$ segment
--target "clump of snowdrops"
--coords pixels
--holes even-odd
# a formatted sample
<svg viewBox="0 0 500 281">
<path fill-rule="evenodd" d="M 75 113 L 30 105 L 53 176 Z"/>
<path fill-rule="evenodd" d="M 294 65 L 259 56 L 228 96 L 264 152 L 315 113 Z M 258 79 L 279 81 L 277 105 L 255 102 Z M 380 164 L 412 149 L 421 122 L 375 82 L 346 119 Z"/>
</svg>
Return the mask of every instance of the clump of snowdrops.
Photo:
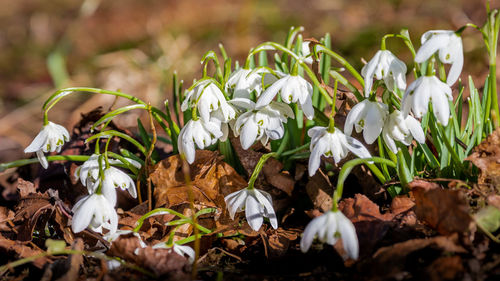
<svg viewBox="0 0 500 281">
<path fill-rule="evenodd" d="M 252 49 L 243 64 L 233 63 L 223 47 L 219 46 L 221 57 L 211 50 L 202 58 L 203 74 L 184 91 L 182 82 L 174 75 L 172 108 L 166 100 L 163 110 L 133 96 L 117 91 L 88 88 L 68 88 L 57 91 L 43 105 L 44 123 L 40 132 L 26 149 L 26 153 L 36 152 L 37 159 L 21 160 L 0 165 L 2 170 L 39 161 L 45 169 L 50 161 L 63 160 L 83 162 L 74 174 L 88 190 L 88 195 L 80 199 L 73 207 L 72 229 L 76 233 L 88 228 L 104 235 L 110 242 L 124 234 L 132 233 L 140 239 L 138 232 L 143 220 L 150 216 L 168 213 L 179 217 L 177 225 L 190 222 L 202 235 L 211 231 L 196 223 L 196 217 L 213 209 L 200 210 L 190 218 L 167 208 L 156 209 L 143 216 L 133 231 L 117 230 L 118 216 L 115 209 L 117 188 L 127 190 L 134 199 L 138 195 L 136 184 L 148 170 L 140 168 L 159 161 L 152 156 L 157 139 L 146 132 L 140 123 L 139 130 L 142 141 L 107 127 L 112 118 L 131 110 L 146 110 L 153 129 L 156 123 L 168 136 L 174 154 L 178 153 L 188 163 L 194 163 L 197 149 L 219 150 L 230 164 L 237 168 L 239 161 L 228 138 L 235 136 L 246 151 L 259 141 L 269 152 L 262 156 L 249 180 L 246 188 L 226 196 L 225 202 L 231 218 L 243 210 L 251 229 L 258 230 L 266 220 L 276 229 L 278 222 L 270 194 L 253 186 L 267 158 L 273 157 L 283 162 L 288 169 L 294 162 L 308 159 L 309 177 L 328 166 L 324 164 L 324 158 L 332 158 L 335 164 L 342 163 L 331 210 L 311 221 L 306 227 L 300 244 L 302 251 L 307 252 L 315 238 L 332 245 L 341 237 L 348 256 L 354 259 L 358 257 L 359 248 L 355 227 L 338 209 L 337 203 L 341 199 L 345 179 L 354 166 L 364 164 L 381 183 L 394 182 L 387 190 L 393 196 L 407 192 L 406 186 L 416 177 L 444 176 L 468 180 L 476 177 L 477 171 L 463 163 L 470 151 L 500 124 L 496 85 L 496 51 L 500 22 L 497 10 L 488 12 L 488 19 L 483 27 L 469 24 L 457 30 L 431 30 L 421 35 L 417 49 L 408 31 L 403 29 L 399 34 L 387 34 L 382 38 L 380 48 L 361 70 L 357 70 L 343 57 L 331 49 L 331 38 L 329 33 L 319 40 L 303 40 L 301 28 L 291 28 L 284 43 L 266 42 Z M 48 153 L 59 151 L 71 137 L 64 127 L 48 121 L 48 112 L 62 99 L 74 93 L 107 94 L 130 100 L 132 104 L 109 112 L 92 126 L 97 132 L 86 142 L 105 140 L 104 147 L 97 145 L 93 155 L 44 156 Z M 469 96 L 464 100 L 466 88 L 461 80 L 464 62 L 462 33 L 468 26 L 481 32 L 489 55 L 489 74 L 480 93 L 471 78 L 466 79 Z M 179 241 L 169 240 L 154 247 L 167 247 L 193 261 L 194 251 L 183 244 L 198 239 L 198 234 Z M 141 154 L 137 155 L 125 150 L 115 154 L 107 149 L 114 136 L 134 144 Z M 404 44 L 412 55 L 412 61 L 404 62 L 387 47 L 388 39 L 394 44 Z M 345 106 L 350 107 L 344 124 L 336 124 L 334 117 Z M 376 155 L 369 153 L 367 145 L 375 146 Z M 350 154 L 354 156 L 353 160 L 341 161 Z M 353 130 L 361 134 L 359 138 L 352 137 Z M 464 117 L 464 105 L 469 108 Z"/>
</svg>

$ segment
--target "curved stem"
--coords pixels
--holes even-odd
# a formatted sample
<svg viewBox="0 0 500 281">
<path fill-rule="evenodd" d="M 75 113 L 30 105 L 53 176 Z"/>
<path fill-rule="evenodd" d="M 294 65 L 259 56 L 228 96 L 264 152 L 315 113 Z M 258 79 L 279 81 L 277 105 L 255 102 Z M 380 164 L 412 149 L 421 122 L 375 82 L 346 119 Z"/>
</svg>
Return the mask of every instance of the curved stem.
<svg viewBox="0 0 500 281">
<path fill-rule="evenodd" d="M 126 140 L 131 143 L 135 146 L 146 156 L 147 152 L 144 146 L 134 139 L 126 134 L 113 130 L 109 130 L 96 134 L 89 138 L 85 141 L 87 143 L 95 139 L 102 138 L 109 138 L 115 136 L 123 139 Z"/>
<path fill-rule="evenodd" d="M 389 160 L 383 158 L 377 157 L 373 157 L 371 158 L 364 158 L 354 159 L 347 162 L 343 166 L 339 174 L 337 183 L 337 187 L 334 193 L 333 197 L 334 205 L 339 201 L 342 196 L 343 191 L 344 183 L 347 177 L 352 170 L 356 165 L 366 164 L 370 167 L 375 165 L 369 162 L 381 163 L 394 168 L 397 167 L 395 163 Z"/>
<path fill-rule="evenodd" d="M 0 172 L 2 172 L 10 168 L 20 167 L 23 166 L 39 162 L 38 158 L 32 158 L 30 159 L 23 159 L 5 163 L 0 163 Z M 89 156 L 85 155 L 56 155 L 52 156 L 46 156 L 47 161 L 68 161 L 83 162 L 89 159 Z"/>
<path fill-rule="evenodd" d="M 274 157 L 279 155 L 275 152 L 270 152 L 272 153 L 269 153 L 262 155 L 254 169 L 254 170 L 249 180 L 247 189 L 251 189 L 250 190 L 254 188 L 254 184 L 256 180 L 266 161 L 271 157 Z"/>
</svg>

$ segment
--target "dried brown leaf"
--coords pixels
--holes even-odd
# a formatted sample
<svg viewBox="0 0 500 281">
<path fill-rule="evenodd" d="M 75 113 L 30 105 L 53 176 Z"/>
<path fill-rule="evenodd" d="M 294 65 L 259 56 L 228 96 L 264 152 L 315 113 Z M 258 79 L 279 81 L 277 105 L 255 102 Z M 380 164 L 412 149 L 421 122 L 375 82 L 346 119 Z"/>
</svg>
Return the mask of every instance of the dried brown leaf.
<svg viewBox="0 0 500 281">
<path fill-rule="evenodd" d="M 12 258 L 13 259 L 19 259 L 34 256 L 42 253 L 42 251 L 38 249 L 34 249 L 26 245 L 30 245 L 30 244 L 18 241 L 13 241 L 4 237 L 0 233 L 0 253 Z M 42 257 L 33 261 L 33 263 L 36 267 L 41 268 L 49 261 L 49 257 Z M 15 255 L 14 255 L 10 252 L 15 252 Z"/>
<path fill-rule="evenodd" d="M 381 214 L 378 205 L 373 202 L 364 195 L 360 194 L 356 194 L 354 198 L 347 198 L 341 201 L 339 205 L 339 209 L 350 219 L 354 222 L 365 221 L 380 220 L 385 221 L 390 221 L 395 216 L 390 213 Z"/>
<path fill-rule="evenodd" d="M 0 231 L 10 231 L 12 227 L 13 224 L 12 221 L 14 217 L 14 212 L 6 207 L 0 206 Z"/>
<path fill-rule="evenodd" d="M 325 212 L 331 209 L 332 205 L 332 198 L 333 188 L 327 176 L 320 171 L 310 178 L 308 183 L 306 185 L 306 191 L 313 204 L 315 208 Z"/>
<path fill-rule="evenodd" d="M 436 184 L 419 180 L 411 182 L 409 186 L 415 198 L 416 207 L 415 211 L 419 219 L 426 222 L 430 226 L 435 229 L 440 233 L 445 235 L 457 232 L 462 233 L 467 232 L 471 226 L 472 220 L 469 214 L 469 208 L 464 196 L 460 190 L 448 190 L 442 189 Z"/>
<path fill-rule="evenodd" d="M 498 128 L 490 135 L 480 144 L 474 148 L 474 152 L 465 159 L 475 164 L 481 171 L 478 181 L 479 184 L 490 184 L 497 188 L 496 189 L 500 191 L 500 128 Z"/>
</svg>

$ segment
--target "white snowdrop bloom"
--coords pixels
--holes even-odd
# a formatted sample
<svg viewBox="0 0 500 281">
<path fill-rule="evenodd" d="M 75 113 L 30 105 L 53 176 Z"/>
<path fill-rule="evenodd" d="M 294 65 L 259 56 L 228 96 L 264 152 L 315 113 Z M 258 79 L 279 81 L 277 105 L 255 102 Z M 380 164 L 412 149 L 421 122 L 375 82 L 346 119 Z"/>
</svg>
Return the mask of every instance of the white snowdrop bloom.
<svg viewBox="0 0 500 281">
<path fill-rule="evenodd" d="M 236 113 L 233 108 L 229 106 L 221 89 L 210 80 L 206 80 L 197 85 L 195 88 L 188 92 L 187 92 L 184 100 L 181 106 L 181 110 L 185 111 L 189 108 L 196 106 L 202 120 L 206 121 L 210 121 L 210 113 L 220 108 L 222 114 L 225 122 L 235 118 Z"/>
<path fill-rule="evenodd" d="M 311 178 L 316 172 L 320 166 L 321 156 L 332 157 L 334 158 L 335 163 L 337 163 L 347 156 L 348 152 L 350 151 L 361 158 L 371 158 L 369 151 L 365 148 L 361 142 L 349 136 L 344 135 L 337 127 L 333 133 L 328 132 L 328 128 L 317 126 L 309 129 L 308 134 L 311 138 L 310 149 L 311 153 L 308 167 Z"/>
<path fill-rule="evenodd" d="M 190 120 L 181 130 L 178 137 L 178 145 L 179 153 L 184 155 L 186 159 L 189 164 L 193 163 L 195 159 L 195 144 L 200 150 L 217 142 L 217 140 L 223 136 L 219 123 L 211 121 L 206 122 L 200 119 L 198 120 Z"/>
<path fill-rule="evenodd" d="M 288 117 L 294 118 L 294 114 L 291 108 L 287 104 L 272 101 L 271 103 L 261 108 L 256 108 L 254 103 L 248 100 L 249 111 L 246 112 L 239 116 L 234 126 L 234 133 L 236 137 L 240 136 L 240 141 L 243 149 L 248 149 L 255 141 L 260 140 L 263 145 L 266 145 L 269 139 L 275 140 L 283 138 L 284 132 L 284 127 L 283 123 L 286 123 Z"/>
<path fill-rule="evenodd" d="M 48 162 L 44 154 L 45 153 L 57 151 L 59 153 L 61 149 L 65 142 L 69 141 L 70 137 L 68 131 L 62 126 L 49 121 L 48 124 L 43 126 L 41 130 L 28 147 L 25 148 L 24 152 L 29 153 L 36 152 L 37 157 L 41 165 L 46 169 L 48 166 Z"/>
<path fill-rule="evenodd" d="M 261 69 L 254 71 L 248 69 L 240 68 L 232 73 L 226 84 L 226 88 L 233 90 L 232 98 L 243 98 L 250 99 L 250 95 L 254 89 L 257 97 L 262 93 L 262 76 L 269 72 L 265 69 Z"/>
<path fill-rule="evenodd" d="M 137 198 L 137 193 L 135 183 L 129 175 L 117 168 L 113 167 L 108 168 L 104 169 L 104 179 L 102 182 L 102 186 L 103 194 L 105 189 L 109 189 L 114 192 L 114 188 L 119 188 L 123 190 L 127 190 L 130 195 L 134 198 Z"/>
<path fill-rule="evenodd" d="M 309 54 L 311 54 L 309 45 L 310 45 L 311 42 L 309 41 L 305 41 L 307 42 L 303 42 L 301 46 L 302 58 L 303 61 L 308 64 L 312 64 L 313 62 L 313 57 Z"/>
<path fill-rule="evenodd" d="M 170 249 L 172 250 L 179 255 L 183 257 L 188 257 L 188 260 L 191 265 L 194 261 L 195 256 L 195 252 L 190 246 L 184 245 L 179 245 L 174 242 L 172 245 L 168 246 L 165 242 L 161 242 L 152 246 L 153 249 Z"/>
<path fill-rule="evenodd" d="M 102 233 L 103 228 L 108 230 L 112 233 L 116 232 L 118 223 L 118 216 L 114 208 L 114 204 L 111 204 L 107 198 L 103 195 L 94 193 L 84 197 L 76 203 L 72 209 L 73 214 L 72 223 L 72 229 L 75 234 L 82 231 L 88 227 L 96 232 Z"/>
<path fill-rule="evenodd" d="M 435 76 L 421 76 L 409 86 L 404 95 L 402 101 L 402 110 L 403 116 L 407 116 L 411 108 L 416 118 L 420 118 L 427 113 L 429 102 L 432 102 L 434 114 L 439 122 L 445 126 L 447 125 L 450 117 L 449 102 L 453 100 L 451 87 L 442 82 Z"/>
<path fill-rule="evenodd" d="M 321 242 L 331 245 L 335 245 L 339 237 L 342 238 L 343 247 L 349 257 L 353 259 L 357 259 L 359 255 L 359 245 L 355 227 L 349 219 L 340 211 L 329 211 L 324 214 L 313 219 L 307 226 L 304 231 L 300 244 L 301 251 L 305 253 L 308 251 L 316 235 Z"/>
<path fill-rule="evenodd" d="M 398 141 L 409 147 L 413 138 L 420 143 L 425 143 L 425 135 L 421 126 L 420 122 L 418 121 L 410 115 L 404 116 L 399 110 L 395 110 L 394 112 L 390 114 L 384 126 L 382 133 L 383 138 L 386 144 L 393 153 L 397 153 L 398 150 L 395 141 Z"/>
<path fill-rule="evenodd" d="M 312 103 L 312 98 L 313 88 L 310 83 L 300 76 L 296 75 L 287 75 L 275 82 L 264 91 L 257 101 L 256 106 L 258 108 L 263 107 L 269 104 L 280 91 L 282 101 L 289 104 L 293 102 L 298 104 L 303 111 L 305 116 L 311 121 L 314 116 L 314 111 Z"/>
<path fill-rule="evenodd" d="M 272 228 L 277 229 L 278 223 L 272 204 L 272 198 L 270 194 L 264 191 L 253 188 L 251 189 L 246 188 L 228 195 L 224 199 L 229 212 L 231 219 L 234 219 L 234 217 L 237 212 L 245 210 L 246 219 L 252 229 L 258 231 L 263 223 L 263 218 L 266 217 L 270 220 Z"/>
<path fill-rule="evenodd" d="M 447 64 L 452 64 L 447 77 L 447 84 L 450 86 L 454 84 L 458 79 L 462 70 L 464 60 L 463 55 L 463 47 L 461 37 L 457 35 L 454 31 L 448 30 L 430 30 L 422 35 L 421 40 L 422 45 L 415 56 L 415 62 L 421 63 L 427 60 L 436 52 L 438 52 L 440 61 Z"/>
<path fill-rule="evenodd" d="M 375 101 L 371 101 L 366 99 L 355 105 L 348 114 L 344 127 L 344 133 L 349 136 L 352 134 L 353 125 L 357 133 L 363 132 L 364 141 L 368 144 L 372 144 L 380 134 L 384 125 L 384 123 L 388 115 L 388 106 L 383 103 Z"/>
<path fill-rule="evenodd" d="M 397 58 L 392 52 L 385 50 L 379 50 L 371 60 L 362 68 L 361 73 L 365 79 L 365 86 L 364 91 L 366 96 L 369 96 L 372 89 L 373 80 L 374 76 L 378 80 L 384 79 L 385 84 L 389 90 L 394 92 L 396 86 L 402 93 L 406 87 L 406 73 L 407 69 L 405 63 Z"/>
</svg>

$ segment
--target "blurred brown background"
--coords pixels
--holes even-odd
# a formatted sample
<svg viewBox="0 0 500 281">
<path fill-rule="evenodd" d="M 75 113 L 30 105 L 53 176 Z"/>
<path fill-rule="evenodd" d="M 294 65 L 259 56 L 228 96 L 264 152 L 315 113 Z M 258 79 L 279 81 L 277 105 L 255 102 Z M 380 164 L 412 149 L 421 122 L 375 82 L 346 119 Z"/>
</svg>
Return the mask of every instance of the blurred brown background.
<svg viewBox="0 0 500 281">
<path fill-rule="evenodd" d="M 485 22 L 485 1 L 450 0 L 428 1 L 402 0 L 357 1 L 339 0 L 302 0 L 288 1 L 248 0 L 244 1 L 218 0 L 121 0 L 117 1 L 101 0 L 2 0 L 0 9 L 0 150 L 22 151 L 40 129 L 42 115 L 40 109 L 43 102 L 55 89 L 72 86 L 87 86 L 122 91 L 159 105 L 170 95 L 170 78 L 175 69 L 188 86 L 193 79 L 200 77 L 200 58 L 209 49 L 217 50 L 218 43 L 223 43 L 232 59 L 242 61 L 251 47 L 268 40 L 283 41 L 290 26 L 305 26 L 304 37 L 321 37 L 327 32 L 332 35 L 333 49 L 345 56 L 359 69 L 362 65 L 361 58 L 369 60 L 380 45 L 380 38 L 387 33 L 398 33 L 401 28 L 407 27 L 417 47 L 422 33 L 430 29 L 456 29 L 469 22 L 481 25 Z M 52 110 L 49 119 L 69 127 L 78 121 L 80 114 L 102 104 L 106 110 L 113 102 L 113 97 L 81 95 L 72 95 Z M 464 34 L 464 50 L 466 58 L 463 77 L 469 73 L 480 80 L 475 83 L 482 86 L 487 70 L 487 55 L 479 33 L 468 28 Z M 389 40 L 388 47 L 400 57 L 408 59 L 410 55 L 401 41 Z M 136 125 L 137 111 L 118 119 L 121 126 L 132 127 Z M 3 156 L 0 162 L 14 160 L 15 156 Z M 492 8 L 499 6 L 497 1 L 492 1 Z"/>
</svg>

